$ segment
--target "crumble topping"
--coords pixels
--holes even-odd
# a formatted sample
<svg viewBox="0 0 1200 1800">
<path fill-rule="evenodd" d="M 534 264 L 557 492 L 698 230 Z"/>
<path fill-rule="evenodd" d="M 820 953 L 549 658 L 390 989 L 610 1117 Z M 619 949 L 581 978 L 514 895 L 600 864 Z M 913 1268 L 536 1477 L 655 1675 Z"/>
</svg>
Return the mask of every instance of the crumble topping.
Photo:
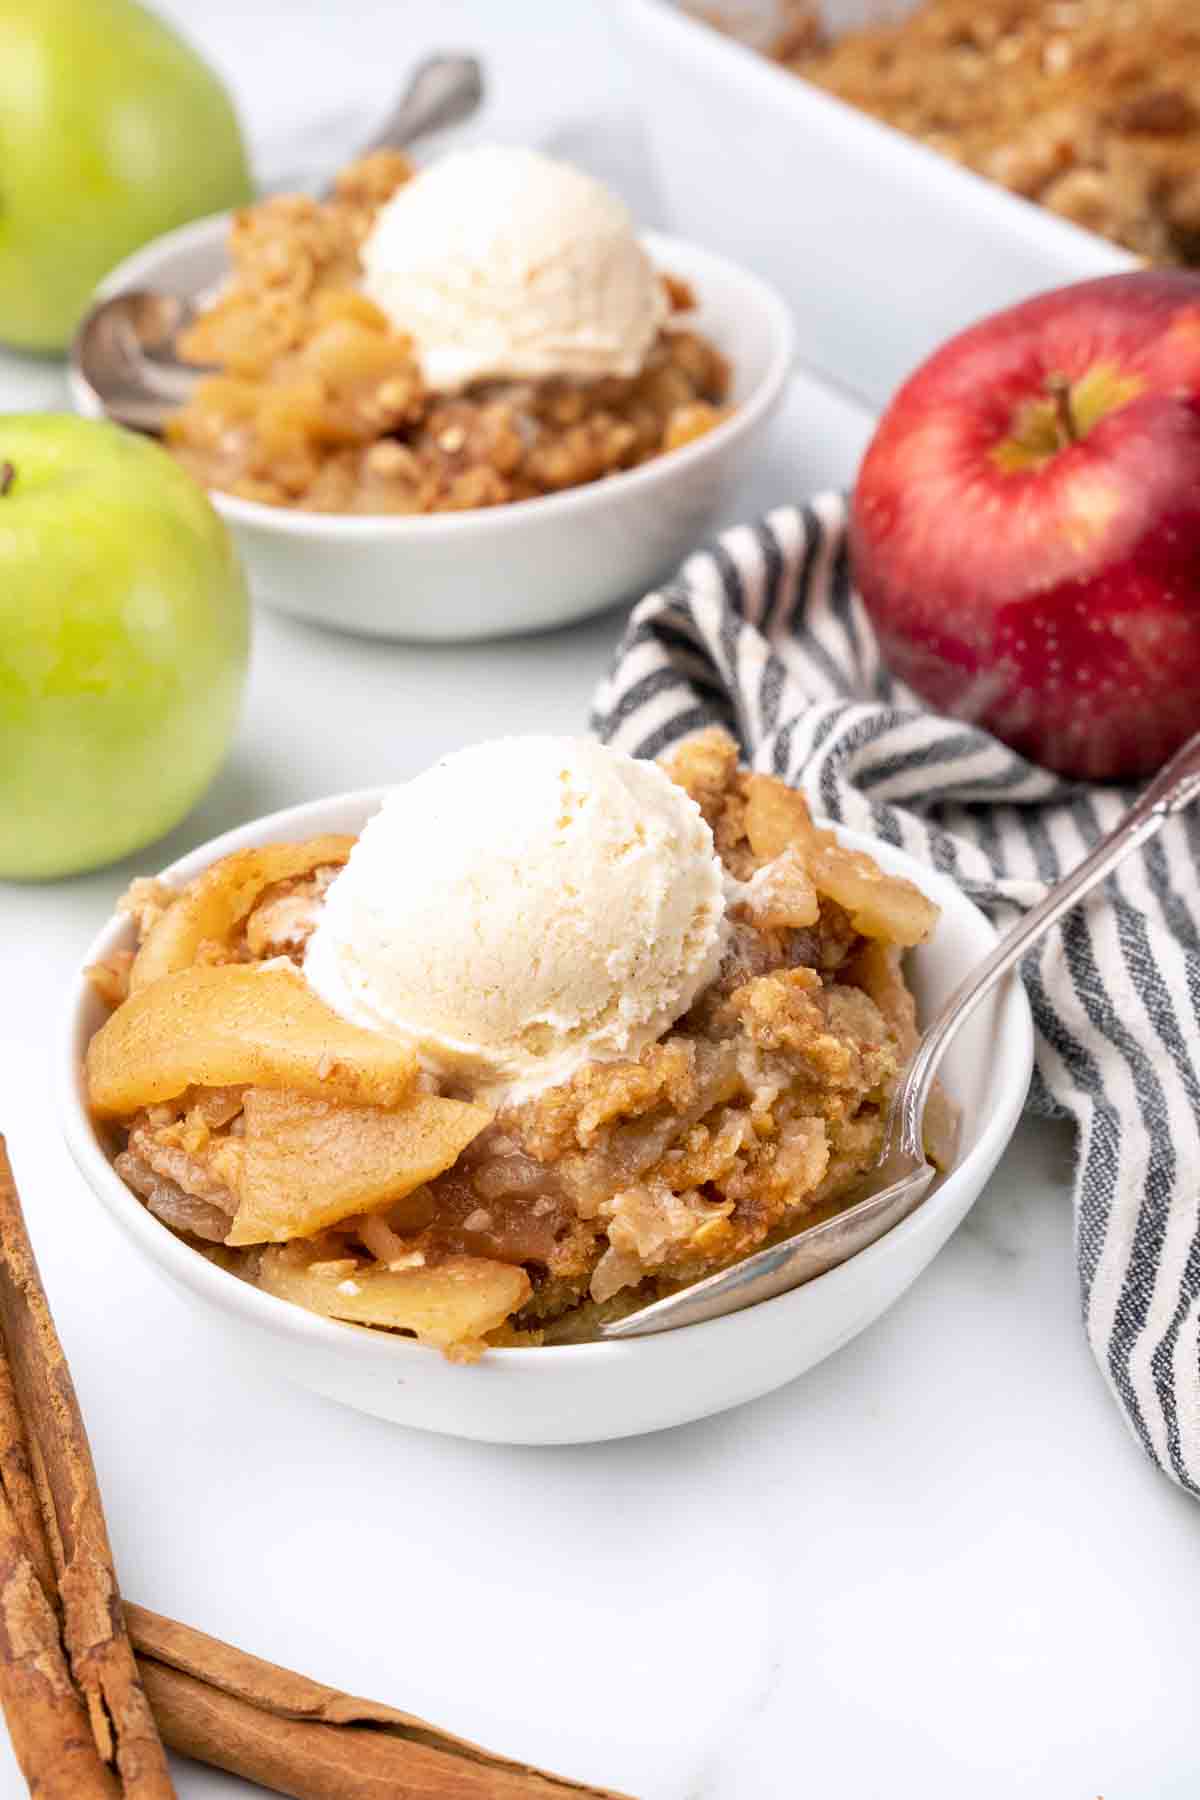
<svg viewBox="0 0 1200 1800">
<path fill-rule="evenodd" d="M 784 66 L 954 160 L 1155 263 L 1200 264 L 1200 16 L 1192 0 L 925 0 L 906 16 L 828 38 L 816 7 L 794 0 L 781 8 L 782 28 L 771 52 Z"/>
</svg>

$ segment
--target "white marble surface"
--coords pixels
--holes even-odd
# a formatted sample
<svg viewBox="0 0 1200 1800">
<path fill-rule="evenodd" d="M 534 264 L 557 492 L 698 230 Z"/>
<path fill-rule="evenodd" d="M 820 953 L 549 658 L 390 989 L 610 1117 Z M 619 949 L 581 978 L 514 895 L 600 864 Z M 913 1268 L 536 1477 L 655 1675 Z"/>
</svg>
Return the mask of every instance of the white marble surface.
<svg viewBox="0 0 1200 1800">
<path fill-rule="evenodd" d="M 91 1204 L 60 1148 L 48 1098 L 47 1053 L 64 978 L 129 872 L 123 868 L 49 887 L 0 887 L 0 1125 L 9 1135 L 43 1266 L 89 1422 L 124 1584 L 130 1595 L 338 1684 L 399 1703 L 504 1750 L 656 1800 L 893 1800 L 1193 1800 L 1200 1787 L 1195 1715 L 1196 1509 L 1142 1462 L 1111 1405 L 1077 1328 L 1065 1131 L 1027 1125 L 968 1223 L 909 1295 L 875 1327 L 796 1385 L 734 1414 L 650 1439 L 568 1450 L 501 1449 L 406 1433 L 272 1384 L 233 1360 L 218 1331 L 159 1284 Z M 245 719 L 230 763 L 204 804 L 149 860 L 158 863 L 250 814 L 415 769 L 456 743 L 525 725 L 577 729 L 620 624 L 615 613 L 563 635 L 449 651 L 361 644 L 262 616 Z M 559 141 L 653 207 L 624 93 L 621 53 L 600 0 L 409 0 L 344 6 L 284 0 L 172 0 L 175 11 L 236 79 L 256 141 L 278 157 L 286 118 L 329 111 L 328 91 L 385 98 L 393 69 L 433 42 L 484 45 L 497 74 L 497 135 Z M 799 383 L 742 508 L 772 503 L 851 474 L 867 421 L 822 391 Z M 56 369 L 0 359 L 0 407 L 60 403 Z M 181 1765 L 179 1791 L 192 1800 L 246 1793 L 234 1780 Z M 0 1748 L 0 1795 L 22 1792 L 6 1748 Z"/>
</svg>

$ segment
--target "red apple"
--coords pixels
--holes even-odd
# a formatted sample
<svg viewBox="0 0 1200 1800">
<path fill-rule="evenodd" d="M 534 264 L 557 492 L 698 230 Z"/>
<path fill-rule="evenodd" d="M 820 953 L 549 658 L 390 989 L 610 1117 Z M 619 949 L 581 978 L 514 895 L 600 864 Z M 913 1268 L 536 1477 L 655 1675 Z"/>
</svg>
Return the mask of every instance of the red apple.
<svg viewBox="0 0 1200 1800">
<path fill-rule="evenodd" d="M 1200 273 L 1141 271 L 1068 286 L 987 318 L 951 340 L 912 375 L 891 403 L 865 455 L 852 503 L 851 548 L 856 580 L 891 669 L 937 709 L 980 724 L 1033 760 L 1066 775 L 1097 779 L 1131 778 L 1151 772 L 1200 725 Z"/>
</svg>

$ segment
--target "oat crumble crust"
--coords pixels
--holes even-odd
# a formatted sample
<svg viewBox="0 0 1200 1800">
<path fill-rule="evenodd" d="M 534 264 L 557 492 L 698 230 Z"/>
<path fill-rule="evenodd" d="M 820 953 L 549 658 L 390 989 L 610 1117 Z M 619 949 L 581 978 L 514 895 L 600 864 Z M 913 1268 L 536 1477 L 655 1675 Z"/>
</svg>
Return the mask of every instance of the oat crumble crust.
<svg viewBox="0 0 1200 1800">
<path fill-rule="evenodd" d="M 929 934 L 937 911 L 910 883 L 883 874 L 870 858 L 842 850 L 814 828 L 802 797 L 772 778 L 740 769 L 733 739 L 714 729 L 686 741 L 665 766 L 704 811 L 727 869 L 738 880 L 727 951 L 717 978 L 678 1023 L 635 1061 L 588 1064 L 566 1083 L 498 1114 L 444 1171 L 383 1211 L 344 1218 L 318 1236 L 283 1247 L 298 1268 L 316 1262 L 359 1292 L 354 1277 L 374 1265 L 436 1269 L 472 1258 L 521 1267 L 529 1281 L 515 1315 L 486 1338 L 493 1343 L 567 1342 L 593 1335 L 598 1323 L 731 1262 L 808 1218 L 836 1209 L 877 1155 L 884 1108 L 916 1035 L 914 1003 L 903 974 L 901 944 Z M 196 1088 L 118 1122 L 114 1145 L 116 1170 L 162 1221 L 235 1273 L 258 1280 L 265 1251 L 228 1245 L 247 1110 L 245 1087 Z M 228 941 L 197 945 L 194 962 L 299 961 L 335 864 L 266 887 Z M 137 882 L 127 902 L 142 937 L 173 901 L 169 889 Z M 120 955 L 92 973 L 108 1003 L 118 1005 L 129 985 L 129 957 Z"/>
<path fill-rule="evenodd" d="M 981 174 L 1157 264 L 1200 264 L 1200 10 L 1193 0 L 924 0 L 909 16 L 827 40 L 819 25 L 819 9 L 802 3 L 784 7 L 785 26 L 772 51 L 782 65 Z"/>
<path fill-rule="evenodd" d="M 379 208 L 414 171 L 400 152 L 379 151 L 344 170 L 327 202 L 296 195 L 271 197 L 235 214 L 229 237 L 233 276 L 226 290 L 180 339 L 185 358 L 213 369 L 167 425 L 166 444 L 203 485 L 266 504 L 328 513 L 415 514 L 488 507 L 559 491 L 629 469 L 700 437 L 726 416 L 730 369 L 714 346 L 682 322 L 695 302 L 685 282 L 663 276 L 676 322 L 661 332 L 640 375 L 628 380 L 481 383 L 452 398 L 426 391 L 411 344 L 359 290 L 359 251 Z"/>
</svg>

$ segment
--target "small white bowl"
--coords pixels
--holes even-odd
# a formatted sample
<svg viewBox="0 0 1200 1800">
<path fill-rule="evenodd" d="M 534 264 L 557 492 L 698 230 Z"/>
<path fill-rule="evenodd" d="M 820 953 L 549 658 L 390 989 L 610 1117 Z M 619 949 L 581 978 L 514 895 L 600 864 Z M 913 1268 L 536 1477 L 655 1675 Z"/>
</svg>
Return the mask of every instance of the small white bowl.
<svg viewBox="0 0 1200 1800">
<path fill-rule="evenodd" d="M 962 1110 L 961 1160 L 916 1212 L 850 1261 L 801 1288 L 725 1318 L 638 1340 L 546 1348 L 490 1350 L 477 1365 L 460 1366 L 416 1342 L 328 1320 L 260 1291 L 209 1262 L 159 1223 L 115 1174 L 86 1110 L 82 1078 L 83 1052 L 107 1010 L 81 975 L 72 991 L 58 1058 L 59 1100 L 68 1147 L 86 1182 L 136 1248 L 184 1292 L 220 1314 L 231 1337 L 255 1363 L 354 1408 L 402 1424 L 478 1440 L 530 1444 L 582 1443 L 639 1434 L 705 1417 L 767 1393 L 813 1366 L 870 1324 L 915 1280 L 963 1218 L 995 1168 L 1020 1115 L 1032 1069 L 1032 1022 L 1024 990 L 1015 979 L 984 1004 L 957 1037 L 943 1067 L 947 1086 Z M 839 830 L 841 841 L 874 854 L 883 867 L 909 876 L 944 909 L 933 944 L 913 955 L 913 979 L 922 1015 L 927 1018 L 996 942 L 994 928 L 950 880 L 882 842 Z M 375 788 L 298 806 L 224 834 L 168 868 L 163 879 L 181 883 L 233 849 L 330 832 L 359 832 L 386 790 Z M 132 922 L 121 916 L 110 919 L 88 951 L 88 963 L 133 943 Z"/>
<path fill-rule="evenodd" d="M 733 372 L 732 415 L 703 438 L 633 470 L 553 495 L 470 512 L 409 517 L 336 516 L 272 507 L 213 491 L 211 499 L 232 530 L 257 598 L 275 609 L 335 628 L 379 637 L 434 641 L 480 639 L 564 625 L 649 590 L 710 531 L 746 466 L 783 394 L 794 351 L 794 327 L 783 299 L 757 277 L 718 255 L 665 236 L 646 234 L 642 240 L 657 266 L 690 282 L 700 303 L 691 318 L 729 358 Z M 226 214 L 169 232 L 121 263 L 96 291 L 98 300 L 135 287 L 191 297 L 212 287 L 228 272 Z M 87 416 L 101 415 L 93 393 L 71 370 L 73 404 Z"/>
</svg>

